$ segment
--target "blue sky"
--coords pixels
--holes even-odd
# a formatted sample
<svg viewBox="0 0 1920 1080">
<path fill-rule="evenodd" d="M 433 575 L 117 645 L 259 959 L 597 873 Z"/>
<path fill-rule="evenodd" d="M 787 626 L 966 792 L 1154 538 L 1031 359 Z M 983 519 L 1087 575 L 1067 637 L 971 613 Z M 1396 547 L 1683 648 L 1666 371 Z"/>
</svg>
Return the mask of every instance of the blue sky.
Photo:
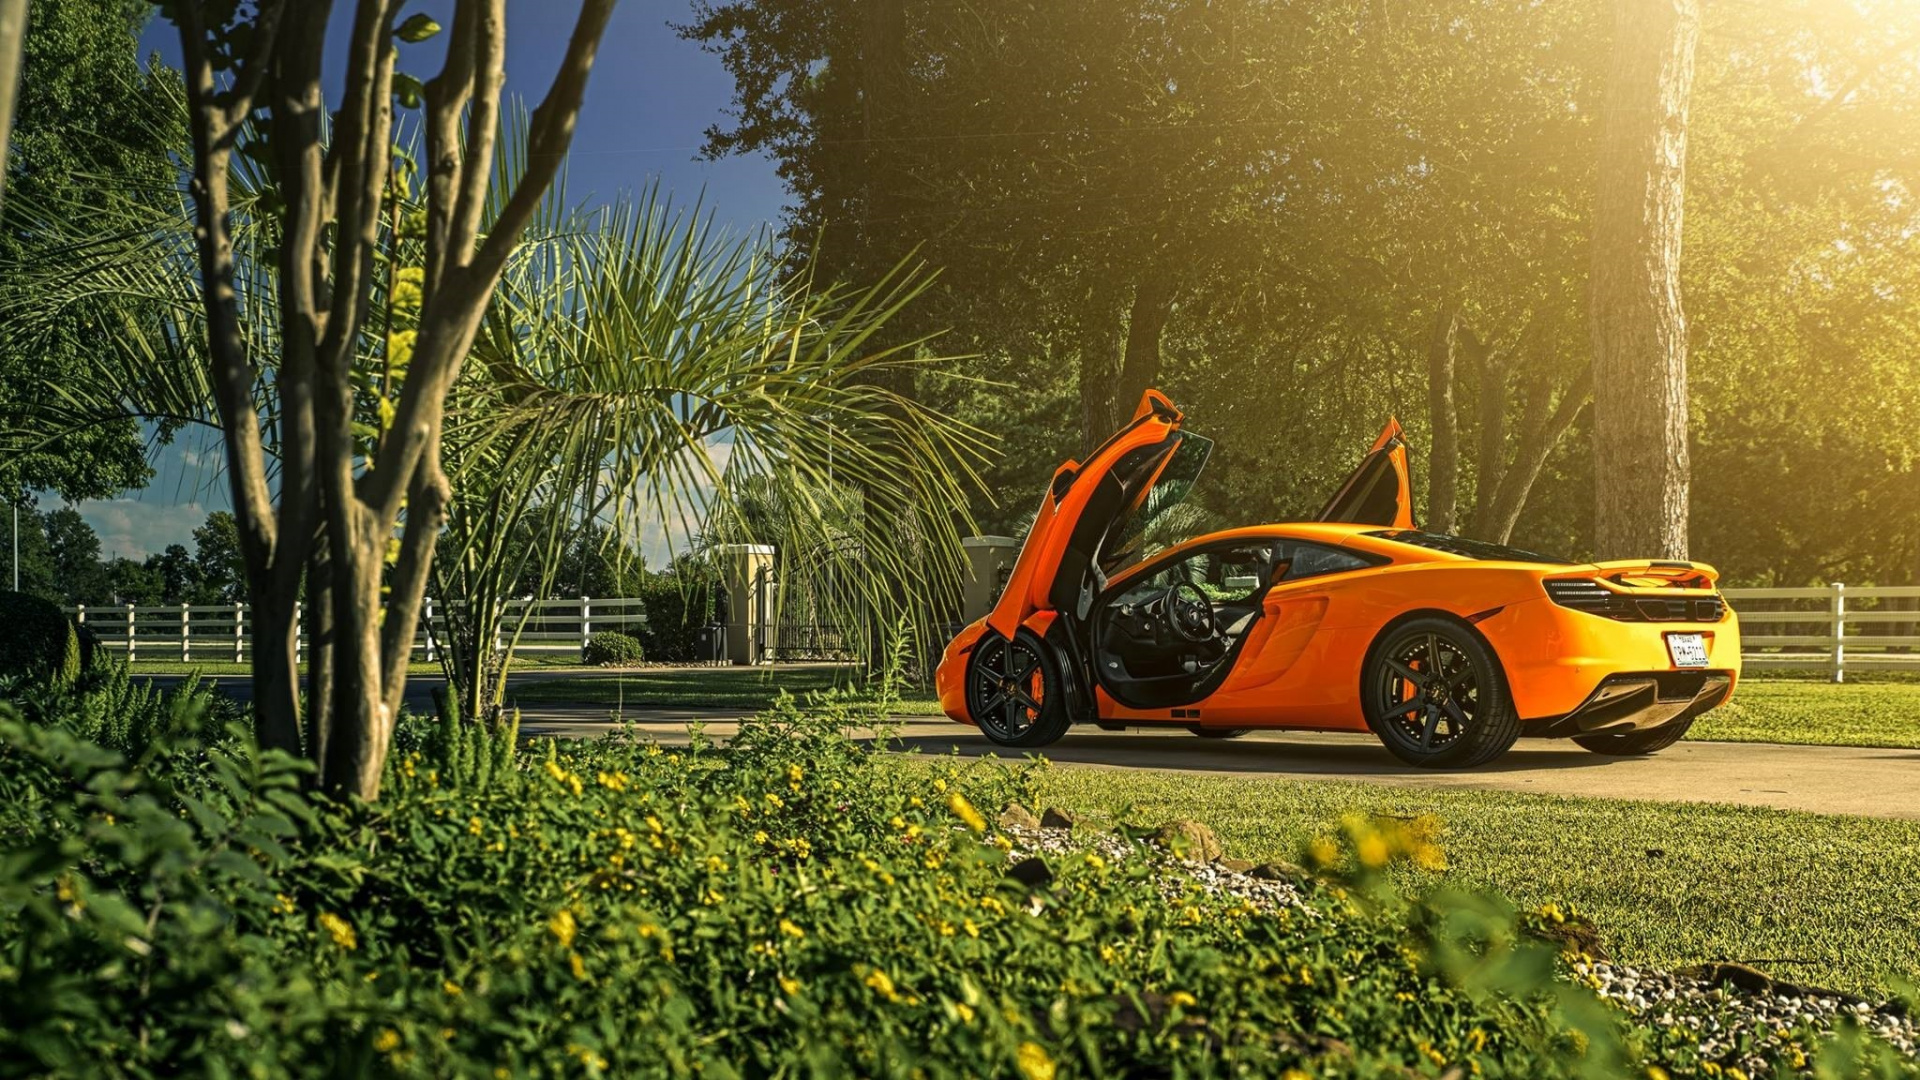
<svg viewBox="0 0 1920 1080">
<path fill-rule="evenodd" d="M 677 36 L 669 24 L 690 20 L 691 0 L 629 0 L 619 6 L 604 38 L 576 132 L 569 164 L 568 190 L 575 198 L 599 200 L 642 188 L 656 180 L 683 205 L 700 198 L 720 222 L 747 232 L 775 221 L 786 197 L 770 160 L 732 157 L 715 163 L 696 160 L 706 127 L 724 121 L 732 82 L 717 59 Z M 144 490 L 77 505 L 101 538 L 103 554 L 141 557 L 177 542 L 191 547 L 191 532 L 209 511 L 229 506 L 217 437 L 190 431 L 154 455 L 155 480 Z M 537 105 L 565 47 L 578 7 L 577 0 L 508 0 L 507 93 Z M 401 68 L 424 79 L 437 72 L 443 48 L 436 38 L 403 52 Z M 142 38 L 142 55 L 158 51 L 165 62 L 178 65 L 178 46 L 173 25 L 157 19 Z M 349 4 L 338 4 L 329 50 L 330 100 L 336 102 Z M 450 24 L 451 3 L 437 0 L 407 6 Z"/>
</svg>

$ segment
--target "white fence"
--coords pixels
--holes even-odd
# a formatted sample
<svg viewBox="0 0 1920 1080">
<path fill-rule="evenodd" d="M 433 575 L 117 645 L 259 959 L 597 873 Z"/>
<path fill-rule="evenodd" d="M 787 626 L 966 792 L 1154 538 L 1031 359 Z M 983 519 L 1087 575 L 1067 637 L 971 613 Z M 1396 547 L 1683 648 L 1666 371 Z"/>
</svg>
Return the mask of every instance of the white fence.
<svg viewBox="0 0 1920 1080">
<path fill-rule="evenodd" d="M 1870 588 L 1836 584 L 1823 588 L 1774 588 L 1726 589 L 1724 594 L 1740 618 L 1746 668 L 1818 670 L 1841 682 L 1848 670 L 1920 670 L 1920 586 Z M 245 661 L 249 648 L 247 604 L 162 606 L 86 607 L 68 609 L 110 649 L 121 650 L 128 659 Z M 634 629 L 645 624 L 641 599 L 582 599 L 538 602 L 520 639 L 519 650 L 531 652 L 579 652 L 594 631 Z M 415 655 L 432 661 L 445 638 L 445 625 L 430 602 L 415 640 Z M 528 602 L 510 601 L 504 625 L 510 629 Z"/>
<path fill-rule="evenodd" d="M 82 606 L 65 609 L 94 633 L 104 648 L 122 652 L 127 659 L 244 662 L 250 654 L 250 605 L 239 603 L 228 605 Z M 581 652 L 592 633 L 611 630 L 630 631 L 644 625 L 643 601 L 636 598 L 584 598 L 535 602 L 516 649 L 523 652 Z M 428 600 L 414 642 L 414 655 L 432 662 L 448 638 L 444 614 Z M 505 603 L 504 632 L 496 647 L 502 647 L 530 603 L 516 600 Z M 299 641 L 300 658 L 305 658 L 305 638 Z"/>
<path fill-rule="evenodd" d="M 1744 667 L 1751 669 L 1823 670 L 1835 682 L 1843 681 L 1847 671 L 1920 670 L 1920 586 L 1890 587 L 1850 587 L 1837 583 L 1824 588 L 1769 588 L 1727 589 L 1724 594 L 1739 616 Z"/>
</svg>

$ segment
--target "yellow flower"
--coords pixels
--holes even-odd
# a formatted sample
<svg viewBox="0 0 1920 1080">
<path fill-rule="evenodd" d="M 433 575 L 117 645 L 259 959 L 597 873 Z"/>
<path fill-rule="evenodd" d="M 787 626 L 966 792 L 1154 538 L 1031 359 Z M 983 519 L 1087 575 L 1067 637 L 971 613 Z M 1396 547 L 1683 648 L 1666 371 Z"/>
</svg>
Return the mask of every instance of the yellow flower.
<svg viewBox="0 0 1920 1080">
<path fill-rule="evenodd" d="M 1377 832 L 1369 832 L 1358 839 L 1356 846 L 1356 853 L 1361 864 L 1368 869 L 1377 869 L 1386 865 L 1389 858 L 1389 851 L 1385 842 Z"/>
<path fill-rule="evenodd" d="M 331 936 L 337 946 L 346 950 L 354 950 L 357 946 L 357 937 L 353 927 L 340 917 L 331 913 L 321 913 L 316 920 Z"/>
<path fill-rule="evenodd" d="M 766 845 L 769 841 L 769 836 L 767 832 L 763 830 L 757 830 L 753 836 L 753 842 L 758 845 Z"/>
<path fill-rule="evenodd" d="M 1662 1068 L 1656 1065 L 1649 1065 L 1646 1069 L 1646 1074 L 1647 1080 L 1669 1080 L 1669 1074 Z"/>
<path fill-rule="evenodd" d="M 549 930 L 556 938 L 562 948 L 570 948 L 576 933 L 577 927 L 572 911 L 563 908 L 551 918 L 548 925 Z"/>
<path fill-rule="evenodd" d="M 964 1003 L 956 1003 L 955 1008 L 956 1012 L 964 1023 L 971 1025 L 975 1017 L 975 1012 L 972 1007 Z"/>
<path fill-rule="evenodd" d="M 797 995 L 801 988 L 801 983 L 796 979 L 782 974 L 777 980 L 782 992 L 789 996 Z"/>
<path fill-rule="evenodd" d="M 963 931 L 970 937 L 977 938 L 981 935 L 978 927 L 971 918 L 963 920 Z"/>
<path fill-rule="evenodd" d="M 463 992 L 462 987 L 451 980 L 443 980 L 443 989 L 446 994 L 450 996 L 460 996 Z"/>
<path fill-rule="evenodd" d="M 1017 1052 L 1017 1065 L 1026 1080 L 1053 1080 L 1057 1068 L 1045 1049 L 1036 1042 L 1029 1041 L 1021 1044 Z"/>
<path fill-rule="evenodd" d="M 724 859 L 717 855 L 710 855 L 706 861 L 706 867 L 709 872 L 718 873 L 722 873 L 729 869 L 728 865 Z"/>
<path fill-rule="evenodd" d="M 597 775 L 597 782 L 602 786 L 614 791 L 624 791 L 628 785 L 628 776 L 623 772 L 612 772 L 600 771 Z"/>
<path fill-rule="evenodd" d="M 475 816 L 470 818 L 469 825 L 469 831 L 471 835 L 476 836 L 482 835 L 484 824 L 481 818 Z"/>
<path fill-rule="evenodd" d="M 892 1002 L 901 1002 L 901 997 L 891 979 L 884 970 L 874 969 L 865 980 L 865 985 L 874 990 L 881 996 Z"/>
<path fill-rule="evenodd" d="M 398 1032 L 391 1028 L 384 1028 L 374 1037 L 373 1046 L 377 1053 L 390 1053 L 399 1047 L 401 1040 Z"/>
<path fill-rule="evenodd" d="M 804 774 L 802 767 L 797 764 L 790 764 L 787 771 L 789 781 L 796 784 L 800 782 Z"/>
<path fill-rule="evenodd" d="M 1192 994 L 1185 991 L 1176 991 L 1167 998 L 1172 1005 L 1184 1008 L 1191 1008 L 1197 1004 L 1197 1000 Z"/>
<path fill-rule="evenodd" d="M 1281 1080 L 1312 1080 L 1311 1075 L 1303 1070 L 1296 1068 L 1290 1068 L 1281 1075 Z"/>
<path fill-rule="evenodd" d="M 948 804 L 951 811 L 962 820 L 969 830 L 977 834 L 982 833 L 986 830 L 987 824 L 984 818 L 960 792 L 956 791 L 949 795 Z"/>
<path fill-rule="evenodd" d="M 777 793 L 769 792 L 765 796 L 765 801 L 772 807 L 777 809 L 784 806 L 784 802 Z"/>
<path fill-rule="evenodd" d="M 651 923 L 642 923 L 638 928 L 638 933 L 641 938 L 652 938 L 658 931 L 658 927 Z"/>
<path fill-rule="evenodd" d="M 945 792 L 948 786 L 946 782 L 943 778 L 935 778 L 933 785 L 936 791 Z"/>
<path fill-rule="evenodd" d="M 573 975 L 577 980 L 586 981 L 588 976 L 583 959 L 577 952 L 569 952 L 569 964 Z"/>
<path fill-rule="evenodd" d="M 1329 867 L 1337 863 L 1339 856 L 1337 846 L 1329 839 L 1322 837 L 1315 840 L 1309 844 L 1308 851 L 1309 858 L 1317 867 Z"/>
<path fill-rule="evenodd" d="M 796 940 L 804 939 L 806 931 L 788 919 L 783 918 L 779 921 L 778 928 L 781 933 Z"/>
</svg>

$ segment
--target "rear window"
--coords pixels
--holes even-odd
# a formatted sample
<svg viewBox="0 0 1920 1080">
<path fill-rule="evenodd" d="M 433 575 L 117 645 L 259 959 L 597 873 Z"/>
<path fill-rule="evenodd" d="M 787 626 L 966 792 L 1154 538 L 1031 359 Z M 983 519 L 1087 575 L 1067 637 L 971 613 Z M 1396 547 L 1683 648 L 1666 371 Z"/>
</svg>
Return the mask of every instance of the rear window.
<svg viewBox="0 0 1920 1080">
<path fill-rule="evenodd" d="M 1560 557 L 1533 552 L 1508 546 L 1446 534 L 1437 534 L 1414 530 L 1382 530 L 1366 533 L 1370 536 L 1483 561 L 1505 561 L 1565 565 L 1571 561 Z"/>
</svg>

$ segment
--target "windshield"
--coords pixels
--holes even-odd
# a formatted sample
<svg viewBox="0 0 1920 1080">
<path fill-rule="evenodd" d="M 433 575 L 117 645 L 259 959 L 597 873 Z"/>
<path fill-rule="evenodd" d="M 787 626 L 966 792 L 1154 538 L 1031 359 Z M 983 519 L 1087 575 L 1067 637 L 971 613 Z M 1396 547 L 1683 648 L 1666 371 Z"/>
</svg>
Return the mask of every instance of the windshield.
<svg viewBox="0 0 1920 1080">
<path fill-rule="evenodd" d="M 1111 528 L 1102 547 L 1099 560 L 1102 572 L 1109 575 L 1146 555 L 1143 541 L 1150 527 L 1186 499 L 1203 468 L 1214 444 L 1211 440 L 1185 432 L 1175 432 L 1166 443 L 1134 451 L 1121 461 L 1113 473 L 1126 487 L 1129 508 Z"/>
<path fill-rule="evenodd" d="M 1366 535 L 1483 561 L 1527 562 L 1563 565 L 1569 563 L 1566 559 L 1502 545 L 1445 534 L 1440 534 L 1411 530 L 1384 530 L 1371 532 Z"/>
</svg>

